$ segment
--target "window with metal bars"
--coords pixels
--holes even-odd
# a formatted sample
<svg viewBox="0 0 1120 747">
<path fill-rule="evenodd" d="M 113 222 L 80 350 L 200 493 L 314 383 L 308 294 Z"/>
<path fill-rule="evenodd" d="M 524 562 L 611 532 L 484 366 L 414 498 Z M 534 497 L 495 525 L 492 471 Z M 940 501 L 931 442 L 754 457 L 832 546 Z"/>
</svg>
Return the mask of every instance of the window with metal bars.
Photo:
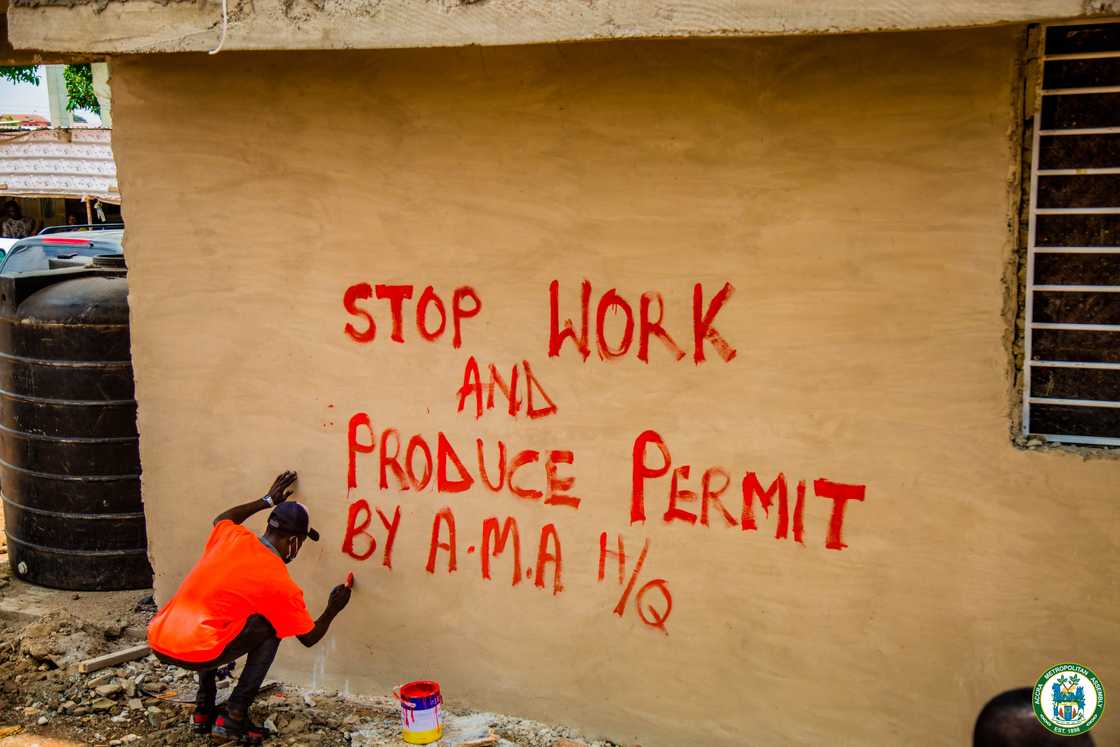
<svg viewBox="0 0 1120 747">
<path fill-rule="evenodd" d="M 1104 22 L 1052 25 L 1043 28 L 1040 85 L 1036 94 L 1031 159 L 1024 330 L 1024 394 L 1022 427 L 1024 435 L 1062 443 L 1120 447 L 1120 20 Z"/>
</svg>

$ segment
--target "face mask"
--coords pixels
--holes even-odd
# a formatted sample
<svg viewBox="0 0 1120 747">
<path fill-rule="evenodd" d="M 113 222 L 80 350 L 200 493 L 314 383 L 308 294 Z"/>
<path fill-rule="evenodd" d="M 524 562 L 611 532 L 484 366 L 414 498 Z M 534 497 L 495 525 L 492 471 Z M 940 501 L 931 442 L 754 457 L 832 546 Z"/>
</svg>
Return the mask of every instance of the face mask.
<svg viewBox="0 0 1120 747">
<path fill-rule="evenodd" d="M 289 540 L 288 552 L 284 559 L 284 563 L 289 563 L 294 559 L 299 548 L 298 542 L 294 538 Z M 295 543 L 295 547 L 293 549 L 293 543 Z"/>
</svg>

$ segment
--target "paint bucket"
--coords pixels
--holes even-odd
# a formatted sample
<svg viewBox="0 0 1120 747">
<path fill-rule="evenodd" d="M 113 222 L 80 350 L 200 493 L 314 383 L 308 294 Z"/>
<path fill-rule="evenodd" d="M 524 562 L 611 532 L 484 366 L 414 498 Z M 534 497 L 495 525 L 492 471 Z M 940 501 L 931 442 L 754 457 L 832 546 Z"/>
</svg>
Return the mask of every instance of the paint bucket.
<svg viewBox="0 0 1120 747">
<path fill-rule="evenodd" d="M 442 699 L 439 683 L 433 681 L 417 681 L 402 685 L 393 690 L 393 695 L 400 703 L 402 711 L 402 738 L 406 743 L 423 745 L 438 741 L 443 733 L 441 709 Z"/>
</svg>

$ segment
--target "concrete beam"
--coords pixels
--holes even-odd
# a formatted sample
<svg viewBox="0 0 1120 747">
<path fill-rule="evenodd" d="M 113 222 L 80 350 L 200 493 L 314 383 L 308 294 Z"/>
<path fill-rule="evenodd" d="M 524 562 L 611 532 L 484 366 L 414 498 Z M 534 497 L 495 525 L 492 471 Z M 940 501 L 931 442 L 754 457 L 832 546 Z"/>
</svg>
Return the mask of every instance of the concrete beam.
<svg viewBox="0 0 1120 747">
<path fill-rule="evenodd" d="M 64 64 L 90 62 L 97 58 L 87 54 L 68 54 L 55 52 L 43 53 L 37 51 L 21 50 L 14 49 L 8 37 L 7 12 L 9 4 L 8 0 L 0 0 L 0 66 L 52 64 Z"/>
<path fill-rule="evenodd" d="M 1097 0 L 954 0 L 902 3 L 897 0 L 673 0 L 375 0 L 228 0 L 228 31 L 222 48 L 228 50 L 378 48 L 516 44 L 651 37 L 700 37 L 811 34 L 968 27 L 1120 13 L 1120 3 Z M 8 12 L 10 39 L 16 48 L 65 52 L 126 53 L 200 51 L 217 47 L 221 34 L 223 7 L 220 1 L 149 0 L 13 0 Z"/>
</svg>

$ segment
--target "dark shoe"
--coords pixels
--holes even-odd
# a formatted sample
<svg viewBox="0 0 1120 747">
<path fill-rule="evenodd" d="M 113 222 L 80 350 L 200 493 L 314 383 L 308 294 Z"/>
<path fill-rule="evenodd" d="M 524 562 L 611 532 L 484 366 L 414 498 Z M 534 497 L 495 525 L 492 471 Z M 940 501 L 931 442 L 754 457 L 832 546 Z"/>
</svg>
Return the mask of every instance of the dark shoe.
<svg viewBox="0 0 1120 747">
<path fill-rule="evenodd" d="M 247 715 L 243 720 L 232 719 L 227 713 L 222 713 L 217 716 L 211 732 L 212 736 L 223 737 L 230 740 L 234 740 L 241 744 L 255 745 L 260 744 L 272 734 L 267 728 L 251 723 Z"/>
<path fill-rule="evenodd" d="M 191 719 L 192 731 L 197 734 L 210 734 L 215 722 L 217 714 L 212 710 L 208 711 L 196 709 L 193 713 Z"/>
</svg>

